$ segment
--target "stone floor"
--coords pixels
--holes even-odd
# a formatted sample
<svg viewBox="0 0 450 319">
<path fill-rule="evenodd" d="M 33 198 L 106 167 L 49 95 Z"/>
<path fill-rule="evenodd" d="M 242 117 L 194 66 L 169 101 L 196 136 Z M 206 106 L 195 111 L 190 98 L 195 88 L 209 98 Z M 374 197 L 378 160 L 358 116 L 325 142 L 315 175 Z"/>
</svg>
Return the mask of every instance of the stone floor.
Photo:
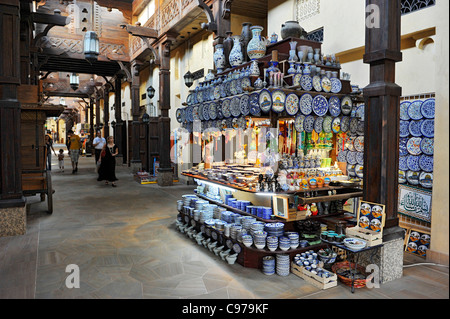
<svg viewBox="0 0 450 319">
<path fill-rule="evenodd" d="M 127 167 L 117 168 L 118 187 L 114 188 L 96 181 L 93 159 L 82 157 L 78 174 L 72 175 L 68 157 L 64 174 L 58 170 L 57 163 L 53 158 L 54 210 L 52 216 L 46 213 L 46 202 L 40 202 L 38 196 L 27 198 L 29 205 L 27 232 L 24 236 L 0 238 L 0 299 L 19 298 L 53 299 L 62 298 L 118 298 L 129 299 L 133 298 L 170 299 L 174 298 L 239 299 L 292 299 L 296 298 L 315 299 L 449 299 L 448 267 L 421 264 L 407 267 L 416 263 L 424 263 L 423 259 L 405 254 L 404 277 L 372 289 L 362 288 L 352 294 L 349 288 L 342 284 L 327 290 L 319 290 L 293 274 L 283 277 L 277 275 L 266 276 L 260 270 L 244 268 L 238 264 L 230 265 L 206 249 L 197 245 L 175 229 L 174 224 L 177 215 L 176 202 L 182 194 L 191 193 L 193 187 L 179 184 L 172 187 L 162 188 L 155 184 L 141 185 L 135 182 Z M 72 273 L 65 268 L 71 264 L 78 265 L 80 273 L 80 287 L 71 289 L 66 287 L 66 278 Z"/>
</svg>

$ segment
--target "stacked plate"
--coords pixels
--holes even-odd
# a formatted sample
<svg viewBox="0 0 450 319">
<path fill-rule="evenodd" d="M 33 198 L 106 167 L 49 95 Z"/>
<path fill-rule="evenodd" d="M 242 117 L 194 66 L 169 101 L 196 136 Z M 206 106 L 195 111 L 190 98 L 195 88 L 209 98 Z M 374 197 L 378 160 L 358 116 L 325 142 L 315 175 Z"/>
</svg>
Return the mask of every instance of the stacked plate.
<svg viewBox="0 0 450 319">
<path fill-rule="evenodd" d="M 353 250 L 359 250 L 365 248 L 367 243 L 364 240 L 356 238 L 345 238 L 344 241 L 345 246 Z"/>
<path fill-rule="evenodd" d="M 290 259 L 288 254 L 278 254 L 276 257 L 276 273 L 281 276 L 288 276 L 290 271 Z"/>
<path fill-rule="evenodd" d="M 251 228 L 252 222 L 253 224 L 256 220 L 256 218 L 249 216 L 243 216 L 241 220 L 242 227 L 248 230 L 252 229 Z"/>
<path fill-rule="evenodd" d="M 267 248 L 271 251 L 275 251 L 278 247 L 278 237 L 276 236 L 269 236 L 266 238 L 266 242 Z"/>
<path fill-rule="evenodd" d="M 203 210 L 204 205 L 210 204 L 208 203 L 210 202 L 203 200 L 197 200 L 195 203 L 195 209 L 198 210 Z"/>
<path fill-rule="evenodd" d="M 214 208 L 214 210 L 213 214 L 215 219 L 221 219 L 221 213 L 225 211 L 226 211 L 226 209 L 222 207 L 218 206 Z"/>
<path fill-rule="evenodd" d="M 221 220 L 216 219 L 215 224 L 214 226 L 217 231 L 222 232 L 224 231 L 226 222 L 225 222 Z"/>
<path fill-rule="evenodd" d="M 266 242 L 267 232 L 263 231 L 258 231 L 253 233 L 253 240 L 256 248 L 260 249 L 264 249 Z"/>
<path fill-rule="evenodd" d="M 272 214 L 273 214 L 272 209 L 271 207 L 262 207 L 262 212 L 260 216 L 258 217 L 265 219 L 270 219 Z"/>
<path fill-rule="evenodd" d="M 200 221 L 201 223 L 205 223 L 206 220 L 209 220 L 213 218 L 213 212 L 211 211 L 202 210 L 201 212 L 200 210 Z"/>
<path fill-rule="evenodd" d="M 182 195 L 183 201 L 184 206 L 190 206 L 191 200 L 195 198 L 195 199 L 199 199 L 198 198 L 196 195 L 188 194 L 186 195 Z"/>
<path fill-rule="evenodd" d="M 262 272 L 267 275 L 273 275 L 275 272 L 275 267 L 276 263 L 275 262 L 275 258 L 272 256 L 265 256 L 264 258 L 263 256 L 262 267 Z"/>
<path fill-rule="evenodd" d="M 266 223 L 264 229 L 267 232 L 268 236 L 274 236 L 279 237 L 283 235 L 284 233 L 284 223 L 278 222 L 274 222 L 276 223 Z"/>
<path fill-rule="evenodd" d="M 229 211 L 223 211 L 221 214 L 221 219 L 226 222 L 229 223 L 231 223 L 231 219 L 232 219 L 231 215 L 235 214 Z"/>
<path fill-rule="evenodd" d="M 286 251 L 290 249 L 291 243 L 290 245 L 290 240 L 289 238 L 285 236 L 281 236 L 279 239 L 279 248 L 284 251 Z"/>
</svg>

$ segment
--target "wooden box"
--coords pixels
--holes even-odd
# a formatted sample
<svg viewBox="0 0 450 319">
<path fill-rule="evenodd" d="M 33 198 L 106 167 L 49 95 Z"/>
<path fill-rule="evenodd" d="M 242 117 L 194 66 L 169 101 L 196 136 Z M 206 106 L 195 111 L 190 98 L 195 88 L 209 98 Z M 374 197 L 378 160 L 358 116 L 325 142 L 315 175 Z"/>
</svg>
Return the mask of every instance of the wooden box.
<svg viewBox="0 0 450 319">
<path fill-rule="evenodd" d="M 351 237 L 358 238 L 365 240 L 367 242 L 367 246 L 370 247 L 378 245 L 382 243 L 382 232 L 378 232 L 358 227 L 360 226 L 354 226 L 356 227 L 351 227 L 346 229 L 346 233 L 347 237 Z"/>
<path fill-rule="evenodd" d="M 303 267 L 299 266 L 295 263 L 291 263 L 291 272 L 311 284 L 320 289 L 328 289 L 337 286 L 337 275 L 335 274 L 328 278 L 324 278 L 314 274 L 309 271 L 308 271 Z"/>
</svg>

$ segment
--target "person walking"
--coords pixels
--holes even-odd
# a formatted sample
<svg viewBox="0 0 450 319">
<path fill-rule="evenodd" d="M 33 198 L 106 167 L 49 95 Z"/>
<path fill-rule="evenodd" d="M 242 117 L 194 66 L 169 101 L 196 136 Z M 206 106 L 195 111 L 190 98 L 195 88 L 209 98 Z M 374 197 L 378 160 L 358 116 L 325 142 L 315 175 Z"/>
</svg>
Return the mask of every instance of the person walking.
<svg viewBox="0 0 450 319">
<path fill-rule="evenodd" d="M 64 151 L 65 150 L 61 149 L 60 148 L 58 156 L 58 160 L 60 172 L 64 172 Z"/>
<path fill-rule="evenodd" d="M 99 164 L 100 155 L 103 149 L 106 144 L 106 139 L 101 136 L 101 132 L 99 129 L 96 133 L 96 136 L 93 141 L 93 145 L 95 150 L 95 155 L 96 171 L 98 170 Z"/>
<path fill-rule="evenodd" d="M 44 138 L 46 149 L 47 147 L 47 170 L 51 170 L 51 151 L 53 151 L 53 152 L 56 157 L 56 153 L 53 147 L 53 141 L 51 137 L 47 134 L 46 134 Z"/>
<path fill-rule="evenodd" d="M 69 130 L 68 133 L 68 141 L 67 146 L 70 158 L 71 158 L 72 166 L 73 169 L 72 174 L 75 174 L 78 170 L 78 163 L 80 151 L 82 147 L 82 144 L 79 136 L 75 134 L 74 134 L 73 130 Z"/>
<path fill-rule="evenodd" d="M 111 181 L 113 187 L 117 186 L 115 182 L 118 180 L 115 174 L 115 158 L 118 154 L 118 149 L 117 145 L 115 145 L 113 136 L 110 136 L 107 138 L 107 142 L 103 149 L 99 159 L 101 163 L 98 171 L 99 175 L 97 181 L 104 181 L 107 186 Z"/>
</svg>

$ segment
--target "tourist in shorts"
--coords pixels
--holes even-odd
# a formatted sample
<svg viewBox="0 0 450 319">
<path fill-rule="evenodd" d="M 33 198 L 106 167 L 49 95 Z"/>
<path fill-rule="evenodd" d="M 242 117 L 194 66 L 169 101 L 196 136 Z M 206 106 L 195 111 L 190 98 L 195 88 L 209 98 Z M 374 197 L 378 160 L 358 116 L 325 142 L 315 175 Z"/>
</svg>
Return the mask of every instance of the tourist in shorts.
<svg viewBox="0 0 450 319">
<path fill-rule="evenodd" d="M 78 161 L 82 146 L 82 144 L 79 136 L 75 134 L 72 130 L 68 130 L 68 141 L 67 145 L 72 164 L 72 168 L 73 168 L 72 174 L 75 174 L 78 170 Z"/>
</svg>

